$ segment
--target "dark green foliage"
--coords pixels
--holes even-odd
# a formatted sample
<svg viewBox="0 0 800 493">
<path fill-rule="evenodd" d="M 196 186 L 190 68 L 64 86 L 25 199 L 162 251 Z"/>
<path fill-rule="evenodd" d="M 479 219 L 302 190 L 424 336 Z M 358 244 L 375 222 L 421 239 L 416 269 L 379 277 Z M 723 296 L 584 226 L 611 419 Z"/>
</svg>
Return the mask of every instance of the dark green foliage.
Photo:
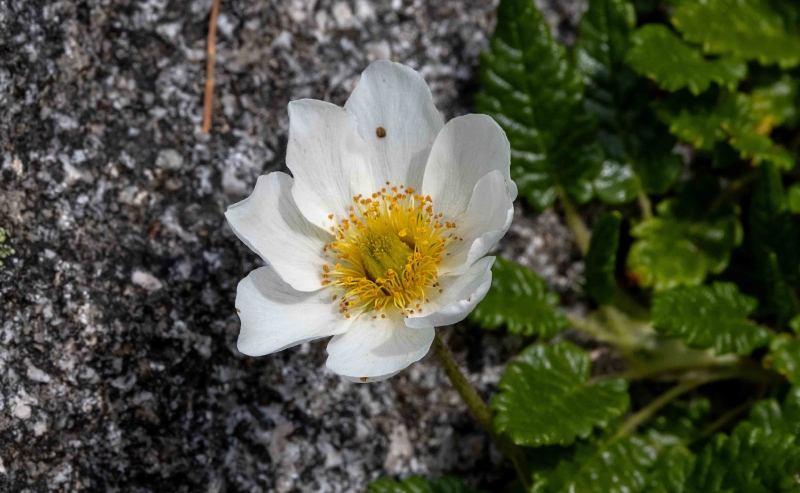
<svg viewBox="0 0 800 493">
<path fill-rule="evenodd" d="M 716 55 L 730 55 L 747 60 L 755 60 L 763 64 L 778 64 L 782 67 L 787 68 L 800 64 L 800 37 L 787 26 L 781 13 L 772 9 L 769 0 L 709 0 L 701 1 L 682 0 L 672 15 L 672 23 L 688 41 L 702 45 L 704 53 Z"/>
<path fill-rule="evenodd" d="M 709 286 L 681 287 L 658 293 L 654 296 L 652 314 L 654 327 L 660 332 L 668 336 L 683 338 L 689 346 L 703 349 L 712 348 L 718 353 L 736 352 L 741 355 L 747 355 L 756 348 L 768 344 L 770 332 L 747 319 L 755 309 L 758 303 L 753 298 L 740 294 L 735 284 L 729 283 L 715 283 Z"/>
<path fill-rule="evenodd" d="M 645 491 L 649 469 L 653 466 L 657 455 L 657 449 L 651 441 L 638 437 L 627 437 L 607 446 L 602 443 L 582 444 L 578 446 L 572 459 L 560 462 L 554 470 L 534 473 L 534 482 L 533 493 L 581 492 L 586 493 L 635 493 Z"/>
<path fill-rule="evenodd" d="M 723 271 L 729 263 L 731 251 L 742 242 L 742 229 L 738 217 L 738 209 L 730 207 L 719 207 L 715 210 L 711 209 L 715 198 L 719 192 L 715 183 L 706 181 L 687 185 L 676 198 L 662 201 L 657 208 L 657 216 L 642 222 L 631 229 L 631 234 L 638 240 L 632 245 L 627 262 L 628 268 L 642 285 L 660 291 L 682 285 L 690 286 L 701 284 L 708 274 L 717 274 Z"/>
<path fill-rule="evenodd" d="M 779 171 L 776 166 L 769 164 L 762 167 L 756 189 L 750 206 L 749 223 L 751 232 L 750 241 L 753 255 L 760 270 L 765 294 L 764 299 L 767 306 L 777 312 L 780 322 L 784 324 L 799 312 L 791 288 L 800 281 L 800 237 L 791 214 Z"/>
<path fill-rule="evenodd" d="M 764 363 L 766 367 L 773 368 L 779 373 L 785 376 L 793 384 L 800 385 L 800 341 L 794 337 L 787 334 L 782 334 L 775 337 L 770 344 L 770 352 L 765 358 Z"/>
<path fill-rule="evenodd" d="M 549 338 L 567 327 L 568 323 L 562 314 L 556 309 L 559 299 L 556 294 L 548 292 L 546 283 L 529 269 L 498 257 L 492 268 L 493 277 L 491 289 L 470 315 L 470 319 L 479 324 L 485 329 L 492 330 L 505 326 L 509 332 L 528 336 L 537 335 L 543 338 Z"/>
<path fill-rule="evenodd" d="M 591 2 L 579 25 L 579 36 L 574 49 L 576 64 L 583 74 L 586 85 L 585 106 L 599 121 L 598 139 L 603 145 L 607 158 L 600 174 L 593 183 L 598 197 L 605 202 L 615 204 L 623 203 L 633 199 L 641 187 L 652 193 L 664 193 L 675 180 L 681 168 L 680 157 L 671 153 L 674 141 L 666 136 L 664 127 L 658 123 L 649 105 L 646 86 L 623 62 L 630 47 L 630 36 L 636 24 L 635 12 L 628 0 L 596 0 Z"/>
<path fill-rule="evenodd" d="M 600 304 L 608 303 L 612 298 L 617 285 L 614 274 L 617 250 L 619 246 L 619 239 L 622 216 L 616 212 L 611 212 L 602 217 L 593 230 L 590 246 L 586 259 L 586 292 Z"/>
<path fill-rule="evenodd" d="M 644 434 L 657 443 L 663 446 L 683 443 L 687 444 L 699 438 L 702 430 L 701 426 L 708 420 L 711 409 L 711 403 L 707 398 L 700 397 L 687 401 L 675 401 L 665 408 L 663 414 L 653 419 L 649 426 Z"/>
<path fill-rule="evenodd" d="M 702 150 L 711 150 L 719 142 L 726 142 L 736 149 L 742 159 L 746 159 L 755 164 L 770 162 L 784 169 L 791 169 L 795 164 L 794 157 L 784 148 L 774 143 L 769 135 L 774 127 L 793 121 L 797 117 L 793 102 L 797 95 L 797 82 L 787 77 L 783 77 L 773 84 L 757 88 L 749 94 L 739 93 L 723 93 L 715 107 L 683 108 L 676 115 L 664 110 L 660 115 L 670 126 L 670 131 L 676 136 Z"/>
<path fill-rule="evenodd" d="M 592 385 L 587 385 L 591 364 L 588 354 L 568 342 L 561 342 L 551 346 L 536 344 L 525 349 L 516 361 L 510 364 L 499 385 L 500 391 L 491 402 L 492 408 L 496 410 L 495 425 L 498 431 L 508 434 L 517 445 L 538 446 L 555 444 L 570 445 L 577 437 L 587 438 L 595 428 L 605 428 L 628 409 L 629 402 L 626 380 L 619 378 L 604 379 Z"/>
<path fill-rule="evenodd" d="M 734 89 L 740 80 L 746 76 L 748 67 L 742 62 L 733 58 L 706 59 L 701 52 L 685 43 L 667 27 L 662 25 L 645 25 L 632 36 L 633 47 L 627 55 L 627 62 L 636 72 L 653 80 L 664 90 L 671 91 L 687 88 L 691 93 L 696 95 L 706 91 L 713 82 L 723 87 Z"/>
<path fill-rule="evenodd" d="M 414 476 L 400 482 L 385 478 L 378 479 L 369 485 L 367 489 L 367 493 L 479 493 L 467 487 L 457 478 L 451 476 L 447 476 L 431 481 L 418 476 Z"/>
<path fill-rule="evenodd" d="M 800 184 L 794 184 L 789 188 L 788 193 L 788 202 L 789 210 L 794 214 L 800 214 Z"/>
<path fill-rule="evenodd" d="M 512 174 L 521 194 L 535 207 L 542 209 L 552 205 L 561 187 L 579 204 L 588 201 L 593 195 L 592 182 L 600 170 L 603 160 L 603 150 L 596 138 L 596 121 L 583 107 L 583 84 L 564 48 L 553 40 L 543 17 L 530 0 L 504 0 L 497 9 L 497 25 L 489 50 L 481 55 L 481 91 L 476 97 L 476 110 L 492 116 L 505 130 L 512 147 Z"/>
</svg>

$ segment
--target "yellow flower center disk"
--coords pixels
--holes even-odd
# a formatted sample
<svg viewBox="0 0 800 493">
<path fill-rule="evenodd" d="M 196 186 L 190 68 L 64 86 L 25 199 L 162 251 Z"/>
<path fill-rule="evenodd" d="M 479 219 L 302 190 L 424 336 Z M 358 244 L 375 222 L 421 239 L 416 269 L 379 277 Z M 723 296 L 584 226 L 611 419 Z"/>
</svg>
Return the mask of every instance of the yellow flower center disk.
<svg viewBox="0 0 800 493">
<path fill-rule="evenodd" d="M 322 284 L 344 293 L 339 302 L 340 312 L 349 318 L 351 311 L 380 311 L 395 309 L 411 314 L 423 311 L 422 305 L 427 301 L 426 290 L 437 289 L 438 266 L 445 255 L 445 247 L 448 242 L 458 240 L 450 230 L 456 228 L 456 223 L 441 220 L 441 214 L 435 214 L 431 197 L 415 195 L 412 188 L 386 186 L 368 198 L 356 196 L 346 218 L 342 217 L 331 230 L 336 240 L 325 246 L 325 255 L 332 263 L 323 265 Z M 337 300 L 335 293 L 331 299 Z"/>
</svg>

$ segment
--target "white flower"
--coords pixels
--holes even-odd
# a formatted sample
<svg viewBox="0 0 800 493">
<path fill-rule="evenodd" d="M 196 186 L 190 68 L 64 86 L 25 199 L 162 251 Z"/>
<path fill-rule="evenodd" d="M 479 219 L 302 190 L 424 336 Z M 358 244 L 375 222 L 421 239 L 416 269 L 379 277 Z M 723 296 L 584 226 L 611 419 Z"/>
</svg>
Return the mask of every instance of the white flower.
<svg viewBox="0 0 800 493">
<path fill-rule="evenodd" d="M 365 382 L 387 379 L 426 355 L 434 338 L 434 327 L 461 322 L 490 288 L 493 257 L 483 257 L 510 227 L 517 190 L 509 175 L 510 146 L 503 130 L 487 115 L 465 115 L 444 124 L 423 78 L 408 66 L 380 60 L 368 66 L 344 108 L 314 99 L 289 103 L 290 130 L 286 161 L 294 177 L 277 171 L 259 178 L 252 196 L 228 208 L 225 216 L 237 236 L 269 265 L 251 272 L 237 287 L 236 308 L 242 323 L 237 347 L 244 354 L 255 356 L 272 353 L 311 340 L 329 336 L 327 367 L 349 380 Z"/>
</svg>

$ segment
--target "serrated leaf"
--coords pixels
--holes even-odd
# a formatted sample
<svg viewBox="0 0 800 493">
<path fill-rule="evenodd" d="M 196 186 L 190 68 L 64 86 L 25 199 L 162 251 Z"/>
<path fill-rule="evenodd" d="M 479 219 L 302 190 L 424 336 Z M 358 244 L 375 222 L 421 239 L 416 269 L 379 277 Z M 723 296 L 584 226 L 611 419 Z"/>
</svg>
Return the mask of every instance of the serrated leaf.
<svg viewBox="0 0 800 493">
<path fill-rule="evenodd" d="M 702 45 L 705 53 L 717 55 L 731 55 L 748 60 L 756 60 L 765 65 L 778 64 L 785 69 L 800 64 L 800 37 L 795 33 L 788 31 L 780 14 L 772 9 L 767 0 L 706 0 L 701 2 L 683 0 L 672 14 L 672 23 L 688 41 Z"/>
<path fill-rule="evenodd" d="M 755 89 L 751 94 L 735 93 L 724 93 L 715 108 L 690 111 L 683 107 L 676 116 L 665 111 L 660 114 L 669 124 L 669 131 L 681 139 L 694 145 L 697 149 L 710 150 L 718 143 L 725 141 L 737 150 L 742 159 L 746 159 L 757 165 L 763 162 L 771 162 L 783 169 L 791 169 L 795 164 L 794 157 L 784 148 L 774 143 L 769 135 L 773 128 L 795 118 L 796 112 L 792 102 L 797 94 L 797 82 L 783 77 L 773 84 Z"/>
<path fill-rule="evenodd" d="M 719 354 L 735 351 L 738 355 L 746 355 L 769 342 L 769 331 L 747 319 L 758 304 L 755 299 L 741 294 L 735 284 L 718 282 L 708 286 L 682 287 L 658 293 L 654 296 L 652 311 L 653 324 L 657 331 L 667 336 L 683 338 L 688 346 L 701 349 L 712 348 Z"/>
<path fill-rule="evenodd" d="M 632 228 L 631 233 L 636 240 L 631 247 L 627 261 L 628 269 L 641 285 L 660 291 L 683 285 L 688 286 L 701 284 L 709 273 L 718 274 L 727 267 L 732 249 L 742 242 L 742 231 L 737 209 L 721 209 L 710 215 L 705 214 L 719 190 L 714 183 L 696 183 L 685 187 L 676 198 L 662 201 L 657 207 L 657 216 L 642 222 Z"/>
<path fill-rule="evenodd" d="M 460 479 L 450 476 L 445 476 L 435 480 L 430 480 L 417 476 L 413 476 L 403 481 L 396 481 L 386 478 L 379 479 L 371 483 L 367 488 L 367 493 L 477 493 L 476 491 L 466 487 Z"/>
<path fill-rule="evenodd" d="M 738 60 L 724 57 L 714 60 L 707 60 L 700 51 L 686 44 L 667 27 L 659 24 L 648 24 L 636 31 L 631 38 L 633 45 L 626 57 L 627 62 L 634 71 L 653 80 L 664 90 L 675 91 L 686 88 L 693 94 L 697 95 L 707 90 L 712 82 L 732 90 L 747 74 L 747 65 Z"/>
<path fill-rule="evenodd" d="M 600 174 L 594 183 L 598 198 L 607 203 L 620 204 L 634 199 L 639 189 L 643 188 L 650 193 L 665 193 L 677 177 L 682 166 L 680 157 L 672 153 L 675 141 L 666 135 L 666 129 L 656 120 L 651 108 L 646 86 L 623 62 L 630 45 L 630 36 L 636 26 L 636 15 L 629 0 L 592 0 L 578 27 L 578 37 L 574 50 L 576 63 L 586 83 L 585 102 L 586 109 L 595 114 L 600 124 L 599 137 L 608 157 Z"/>
<path fill-rule="evenodd" d="M 788 196 L 788 206 L 790 211 L 794 214 L 800 214 L 800 184 L 793 184 L 789 189 L 787 194 Z"/>
<path fill-rule="evenodd" d="M 617 285 L 614 274 L 616 262 L 616 257 L 619 244 L 620 228 L 622 217 L 619 212 L 610 212 L 601 218 L 593 230 L 589 250 L 586 257 L 586 266 L 585 271 L 586 281 L 585 290 L 598 304 L 605 304 L 610 302 Z"/>
<path fill-rule="evenodd" d="M 782 334 L 775 337 L 770 344 L 770 353 L 765 357 L 764 366 L 768 368 L 773 368 L 779 373 L 785 376 L 791 384 L 800 385 L 800 341 L 793 337 L 787 334 Z"/>
<path fill-rule="evenodd" d="M 529 269 L 499 257 L 497 257 L 492 269 L 492 286 L 486 296 L 476 307 L 470 315 L 470 319 L 486 330 L 495 330 L 505 325 L 510 333 L 528 336 L 538 335 L 543 338 L 550 338 L 568 326 L 568 322 L 562 313 L 556 309 L 560 298 L 554 293 L 548 292 L 546 283 Z"/>
<path fill-rule="evenodd" d="M 738 150 L 743 159 L 751 159 L 754 164 L 758 165 L 767 162 L 772 163 L 783 169 L 789 169 L 793 168 L 795 164 L 794 157 L 784 148 L 775 144 L 768 136 L 759 134 L 741 133 L 732 131 L 729 142 L 731 146 Z"/>
<path fill-rule="evenodd" d="M 687 444 L 701 436 L 702 430 L 701 426 L 708 419 L 711 408 L 711 403 L 707 398 L 699 397 L 688 401 L 674 401 L 658 416 L 651 421 L 647 430 L 646 435 L 661 446 L 673 445 L 682 443 Z"/>
<path fill-rule="evenodd" d="M 765 303 L 768 308 L 777 311 L 780 323 L 784 324 L 798 313 L 792 297 L 791 285 L 797 283 L 800 277 L 800 237 L 788 207 L 788 202 L 783 188 L 781 176 L 776 166 L 767 163 L 761 168 L 759 180 L 751 202 L 749 217 L 751 248 L 762 278 L 765 289 Z"/>
<path fill-rule="evenodd" d="M 797 436 L 780 433 L 772 433 L 745 421 L 737 426 L 729 437 L 721 434 L 716 436 L 697 458 L 694 469 L 686 479 L 686 489 L 681 491 L 704 493 L 775 493 L 796 490 L 798 483 L 794 476 L 800 468 L 800 446 L 797 442 Z"/>
<path fill-rule="evenodd" d="M 641 437 L 628 436 L 607 447 L 596 443 L 579 445 L 572 460 L 560 462 L 554 471 L 535 471 L 532 493 L 578 492 L 583 493 L 636 493 L 645 491 L 649 470 L 655 462 L 657 450 L 649 441 Z"/>
<path fill-rule="evenodd" d="M 750 411 L 749 420 L 752 424 L 764 429 L 767 433 L 774 434 L 781 434 L 796 435 L 800 434 L 800 387 L 794 387 L 787 394 L 782 403 L 774 399 L 769 399 L 760 401 L 753 405 Z"/>
<path fill-rule="evenodd" d="M 560 186 L 579 204 L 588 201 L 593 194 L 592 181 L 599 171 L 603 160 L 603 151 L 595 137 L 596 121 L 583 107 L 583 85 L 564 47 L 553 41 L 546 22 L 531 0 L 502 0 L 497 10 L 497 25 L 488 51 L 481 54 L 480 80 L 482 89 L 476 97 L 476 109 L 493 117 L 505 130 L 512 148 L 512 175 L 522 195 L 535 207 L 543 209 L 553 204 Z"/>
<path fill-rule="evenodd" d="M 497 412 L 494 422 L 499 432 L 508 434 L 516 444 L 535 447 L 554 444 L 569 445 L 577 438 L 587 438 L 595 428 L 605 429 L 612 420 L 624 415 L 629 405 L 626 380 L 619 378 L 608 378 L 591 385 L 586 384 L 590 374 L 590 359 L 588 354 L 567 342 L 561 342 L 551 346 L 536 344 L 525 349 L 520 355 L 518 360 L 511 363 L 499 384 L 500 391 L 491 402 L 491 407 Z"/>
<path fill-rule="evenodd" d="M 800 468 L 800 444 L 797 439 L 800 428 L 800 388 L 789 392 L 781 407 L 775 400 L 760 401 L 751 408 L 750 420 L 739 424 L 729 436 L 719 434 L 696 456 L 682 446 L 670 447 L 660 454 L 650 479 L 650 491 L 654 493 L 774 493 L 796 491 L 800 486 L 800 480 L 796 475 Z"/>
<path fill-rule="evenodd" d="M 725 121 L 725 115 L 709 112 L 691 113 L 683 108 L 678 116 L 670 119 L 669 126 L 670 132 L 682 140 L 692 144 L 695 148 L 708 150 L 713 148 L 715 144 L 727 140 L 728 134 L 723 130 L 722 125 Z"/>
</svg>

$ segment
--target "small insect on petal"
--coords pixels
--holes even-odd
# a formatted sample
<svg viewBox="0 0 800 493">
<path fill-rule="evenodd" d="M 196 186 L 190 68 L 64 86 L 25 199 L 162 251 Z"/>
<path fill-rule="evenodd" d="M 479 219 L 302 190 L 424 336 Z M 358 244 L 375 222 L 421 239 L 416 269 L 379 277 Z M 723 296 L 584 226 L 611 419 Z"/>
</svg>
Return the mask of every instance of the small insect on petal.
<svg viewBox="0 0 800 493">
<path fill-rule="evenodd" d="M 386 130 L 382 127 L 377 127 L 376 132 L 377 137 L 379 138 L 383 138 L 387 135 Z"/>
</svg>

